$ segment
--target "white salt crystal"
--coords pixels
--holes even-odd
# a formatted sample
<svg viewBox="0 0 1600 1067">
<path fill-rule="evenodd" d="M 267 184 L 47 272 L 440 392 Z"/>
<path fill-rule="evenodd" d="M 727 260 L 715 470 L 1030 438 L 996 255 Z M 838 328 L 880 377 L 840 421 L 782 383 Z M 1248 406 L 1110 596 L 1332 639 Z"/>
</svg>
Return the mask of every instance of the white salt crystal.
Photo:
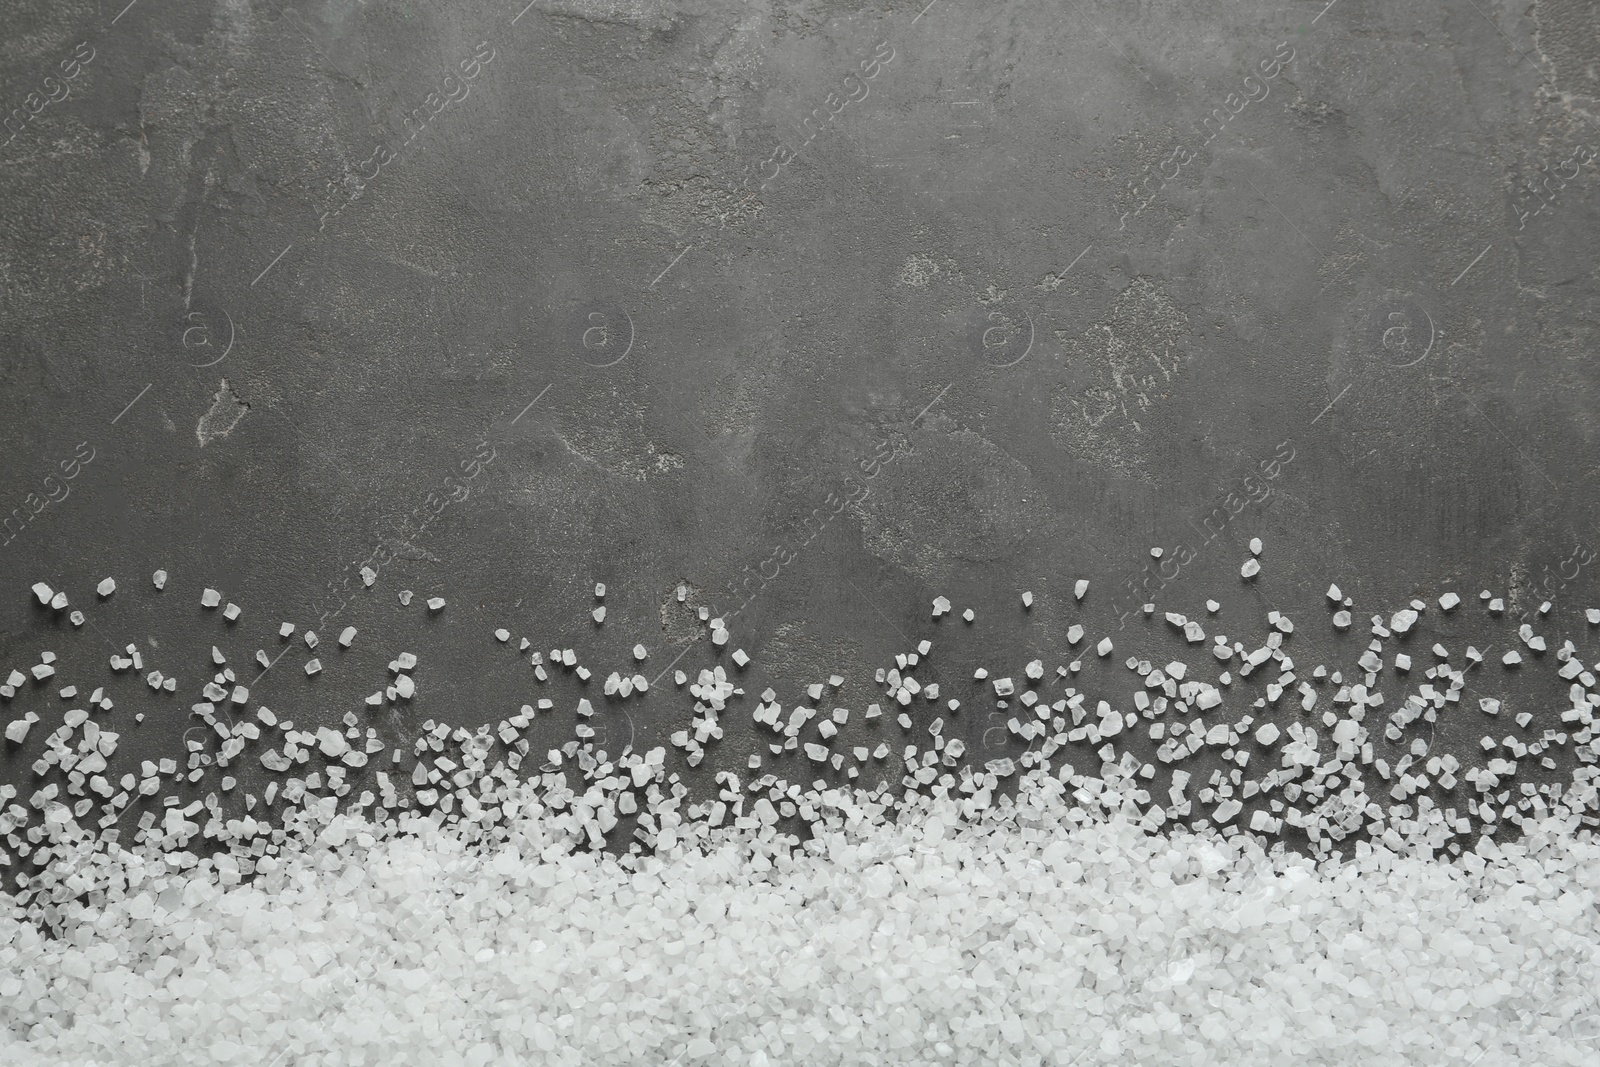
<svg viewBox="0 0 1600 1067">
<path fill-rule="evenodd" d="M 114 578 L 108 577 L 101 580 L 96 587 L 97 594 L 103 598 L 111 596 L 115 591 L 117 587 Z"/>
<path fill-rule="evenodd" d="M 1022 595 L 1022 603 L 1025 608 L 1030 608 L 1033 601 L 1033 596 L 1031 592 L 1024 592 Z"/>
<path fill-rule="evenodd" d="M 945 596 L 938 596 L 933 602 L 933 609 L 932 614 L 935 619 L 951 610 L 951 603 Z"/>
<path fill-rule="evenodd" d="M 236 621 L 241 614 L 241 610 L 235 603 L 229 602 L 223 611 L 224 617 L 231 621 Z"/>
<path fill-rule="evenodd" d="M 1113 650 L 1114 646 L 1112 641 L 1108 636 L 1101 639 L 1096 648 L 1097 654 L 1103 657 L 1109 655 Z"/>
<path fill-rule="evenodd" d="M 357 634 L 357 629 L 353 626 L 347 626 L 340 634 L 338 640 L 339 645 L 344 648 L 349 648 Z"/>
<path fill-rule="evenodd" d="M 1074 594 L 1076 599 L 1082 600 L 1089 588 L 1089 581 L 1081 579 L 1075 583 Z"/>
<path fill-rule="evenodd" d="M 975 618 L 975 614 L 973 609 L 969 608 L 964 611 L 962 616 L 965 622 L 969 623 L 969 624 L 973 622 Z"/>
<path fill-rule="evenodd" d="M 1263 549 L 1262 541 L 1258 538 L 1252 538 L 1249 544 L 1249 550 L 1254 555 L 1259 556 Z"/>
<path fill-rule="evenodd" d="M 1258 728 L 1255 735 L 1257 742 L 1265 746 L 1270 746 L 1276 743 L 1281 734 L 1275 724 L 1268 722 Z"/>
<path fill-rule="evenodd" d="M 593 609 L 591 613 L 593 620 L 596 624 L 602 624 L 606 615 L 606 607 L 602 605 Z"/>
<path fill-rule="evenodd" d="M 54 593 L 50 586 L 42 582 L 37 582 L 33 584 L 32 589 L 38 600 L 41 605 L 45 606 L 49 605 Z"/>
<path fill-rule="evenodd" d="M 210 588 L 205 588 L 203 591 L 201 601 L 202 606 L 206 608 L 216 608 L 221 602 L 221 596 L 219 592 Z"/>
<path fill-rule="evenodd" d="M 1454 591 L 1444 593 L 1439 599 L 1438 602 L 1441 609 L 1445 611 L 1451 611 L 1460 604 L 1460 598 Z"/>
<path fill-rule="evenodd" d="M 1332 602 L 1338 603 L 1342 598 L 1343 594 L 1337 584 L 1330 584 L 1326 594 L 1327 598 Z"/>
<path fill-rule="evenodd" d="M 317 674 L 321 669 L 321 665 L 319 659 L 313 658 L 306 663 L 304 669 L 306 674 L 309 676 Z"/>
<path fill-rule="evenodd" d="M 428 609 L 433 612 L 437 612 L 443 609 L 446 605 L 446 601 L 441 597 L 436 596 L 428 599 L 427 604 Z"/>
<path fill-rule="evenodd" d="M 166 571 L 157 569 L 152 576 L 152 581 L 155 588 L 159 591 L 163 589 L 167 581 L 168 576 Z"/>
<path fill-rule="evenodd" d="M 1260 569 L 1260 564 L 1256 559 L 1252 558 L 1245 561 L 1241 568 L 1240 572 L 1242 577 L 1248 579 L 1253 577 L 1259 573 Z"/>
</svg>

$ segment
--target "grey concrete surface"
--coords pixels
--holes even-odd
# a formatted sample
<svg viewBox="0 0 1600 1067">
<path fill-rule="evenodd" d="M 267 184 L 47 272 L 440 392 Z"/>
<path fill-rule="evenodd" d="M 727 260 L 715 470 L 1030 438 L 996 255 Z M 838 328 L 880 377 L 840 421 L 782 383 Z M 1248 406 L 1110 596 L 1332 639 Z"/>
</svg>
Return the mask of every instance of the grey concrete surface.
<svg viewBox="0 0 1600 1067">
<path fill-rule="evenodd" d="M 1551 598 L 1550 632 L 1600 659 L 1580 611 L 1593 600 L 1597 470 L 1595 207 L 1600 8 L 1580 0 L 1174 2 L 721 2 L 717 0 L 221 0 L 14 0 L 0 56 L 0 442 L 0 669 L 53 649 L 80 690 L 111 684 L 128 760 L 174 755 L 216 643 L 249 681 L 255 649 L 286 657 L 252 684 L 253 701 L 316 724 L 355 710 L 407 746 L 425 717 L 476 727 L 550 694 L 549 745 L 571 738 L 572 704 L 644 642 L 651 678 L 676 659 L 692 673 L 745 648 L 747 694 L 845 675 L 841 706 L 882 699 L 871 672 L 926 637 L 935 643 L 928 677 L 966 704 L 949 727 L 985 757 L 1022 752 L 970 674 L 1084 659 L 1081 689 L 1128 695 L 1128 672 L 1065 646 L 1073 622 L 1117 642 L 1115 659 L 1179 654 L 1159 613 L 1224 605 L 1206 630 L 1258 641 L 1272 607 L 1297 619 L 1296 661 L 1348 669 L 1369 639 L 1359 619 L 1456 588 L 1468 603 L 1451 618 L 1432 611 L 1412 643 L 1511 647 L 1517 616 Z M 607 722 L 609 743 L 660 744 L 690 716 L 669 675 Z M 574 649 L 599 678 L 537 686 L 515 638 Z M 1564 690 L 1547 669 L 1509 675 L 1491 662 L 1473 694 L 1507 692 L 1544 714 Z M 403 648 L 421 656 L 416 700 L 372 717 L 361 703 Z M 160 695 L 104 664 L 128 640 L 162 652 L 181 689 Z M 720 655 L 676 605 L 680 582 L 735 632 Z M 742 712 L 701 770 L 743 769 L 756 737 Z M 37 579 L 65 589 L 91 619 L 80 632 L 27 595 Z M 276 635 L 281 620 L 321 631 L 322 675 Z M 1323 592 L 1335 580 L 1356 600 L 1357 628 L 1333 634 Z M 198 606 L 207 585 L 245 609 L 235 625 Z M 9 780 L 29 782 L 33 742 L 2 756 Z M 68 705 L 32 683 L 5 711 Z M 1470 750 L 1480 724 L 1441 722 L 1440 739 Z M 1250 536 L 1266 542 L 1260 578 L 1239 579 Z M 843 736 L 904 743 L 886 719 Z M 1483 614 L 1479 588 L 1511 599 L 1505 619 Z M 941 593 L 977 621 L 928 617 Z M 607 583 L 605 624 L 590 622 L 594 582 Z M 767 767 L 809 782 L 812 769 L 790 756 Z M 361 629 L 349 653 L 330 647 L 343 625 Z M 122 588 L 102 605 L 92 589 L 108 573 Z"/>
</svg>

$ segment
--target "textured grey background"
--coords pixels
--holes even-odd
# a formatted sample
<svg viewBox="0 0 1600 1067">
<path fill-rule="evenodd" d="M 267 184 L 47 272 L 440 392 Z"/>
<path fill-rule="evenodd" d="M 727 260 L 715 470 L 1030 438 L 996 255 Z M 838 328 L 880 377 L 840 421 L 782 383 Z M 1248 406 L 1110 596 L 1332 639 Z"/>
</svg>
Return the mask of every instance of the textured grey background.
<svg viewBox="0 0 1600 1067">
<path fill-rule="evenodd" d="M 1469 603 L 1450 620 L 1431 612 L 1410 643 L 1511 647 L 1513 624 L 1484 616 L 1475 593 L 1487 586 L 1525 612 L 1553 593 L 1552 649 L 1568 631 L 1592 660 L 1596 642 L 1577 614 L 1595 590 L 1595 163 L 1573 153 L 1600 144 L 1600 7 L 1580 0 L 1225 2 L 784 3 L 653 0 L 365 0 L 12 0 L 0 44 L 0 108 L 15 115 L 0 156 L 0 510 L 23 528 L 0 547 L 0 669 L 52 647 L 81 691 L 106 682 L 105 656 L 131 639 L 182 686 L 169 697 L 121 675 L 114 684 L 128 756 L 174 755 L 215 642 L 248 679 L 284 620 L 363 631 L 312 680 L 297 648 L 256 684 L 253 700 L 310 724 L 356 709 L 406 744 L 427 715 L 476 728 L 547 690 L 562 707 L 542 728 L 553 745 L 570 737 L 573 680 L 541 687 L 493 629 L 576 650 L 601 679 L 643 641 L 654 678 L 695 632 L 675 606 L 680 581 L 716 613 L 738 610 L 732 643 L 754 655 L 747 691 L 848 677 L 836 705 L 875 699 L 870 672 L 922 638 L 975 746 L 994 723 L 970 673 L 1066 662 L 1069 624 L 1163 662 L 1180 648 L 1125 589 L 1157 545 L 1194 559 L 1151 600 L 1198 618 L 1209 595 L 1224 608 L 1205 628 L 1258 644 L 1269 605 L 1297 619 L 1296 661 L 1348 669 L 1367 641 L 1360 619 L 1455 587 Z M 419 697 L 399 715 L 369 716 L 360 705 L 400 649 L 419 653 Z M 654 692 L 610 724 L 651 745 L 687 723 L 689 701 Z M 1495 663 L 1472 689 L 1542 709 L 1561 687 L 1509 678 Z M 92 614 L 81 634 L 26 595 L 43 578 Z M 1337 638 L 1325 624 L 1329 580 L 1356 598 L 1357 628 Z M 743 770 L 750 725 L 742 712 L 709 764 Z M 378 548 L 389 557 L 372 589 L 329 594 Z M 80 41 L 94 50 L 60 100 L 37 107 Z M 1202 520 L 1231 491 L 1256 498 L 1211 539 Z M 245 608 L 233 627 L 197 606 L 207 584 Z M 1099 665 L 1083 684 L 1124 702 L 1128 676 Z M 1266 540 L 1263 576 L 1243 584 L 1237 572 L 1252 534 Z M 927 617 L 937 594 L 978 612 L 975 625 Z M 847 729 L 848 743 L 904 742 L 884 723 Z M 54 708 L 50 687 L 31 687 L 7 711 Z M 39 738 L 3 756 L 23 782 Z M 606 624 L 589 622 L 594 581 L 608 583 Z M 95 456 L 67 482 L 60 473 L 81 441 Z M 682 656 L 691 673 L 717 659 L 705 641 Z M 92 585 L 109 573 L 123 589 L 98 607 Z M 1465 750 L 1480 724 L 1440 725 Z M 1286 47 L 1294 57 L 1270 80 L 1261 66 Z"/>
</svg>

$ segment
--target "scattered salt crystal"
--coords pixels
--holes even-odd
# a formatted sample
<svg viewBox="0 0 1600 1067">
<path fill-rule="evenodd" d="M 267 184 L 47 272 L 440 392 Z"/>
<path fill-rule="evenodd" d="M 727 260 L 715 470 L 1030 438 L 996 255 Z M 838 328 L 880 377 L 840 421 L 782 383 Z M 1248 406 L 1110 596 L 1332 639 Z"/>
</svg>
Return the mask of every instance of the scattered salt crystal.
<svg viewBox="0 0 1600 1067">
<path fill-rule="evenodd" d="M 1254 555 L 1259 556 L 1263 549 L 1262 541 L 1258 538 L 1252 538 L 1249 544 L 1249 550 Z"/>
<path fill-rule="evenodd" d="M 494 635 L 497 640 L 502 643 L 509 641 L 510 635 L 509 629 L 499 628 L 494 631 Z"/>
<path fill-rule="evenodd" d="M 1256 559 L 1252 558 L 1245 561 L 1241 568 L 1240 572 L 1242 577 L 1247 579 L 1252 578 L 1258 574 L 1260 570 L 1260 564 Z"/>
<path fill-rule="evenodd" d="M 155 588 L 159 591 L 163 589 L 167 581 L 168 575 L 166 571 L 157 569 L 152 576 L 152 581 Z"/>
<path fill-rule="evenodd" d="M 1332 602 L 1338 603 L 1342 598 L 1343 594 L 1337 584 L 1330 584 L 1326 594 L 1327 598 Z"/>
<path fill-rule="evenodd" d="M 1114 646 L 1112 641 L 1108 636 L 1101 639 L 1096 648 L 1097 654 L 1103 657 L 1109 655 L 1113 650 Z"/>
<path fill-rule="evenodd" d="M 1460 604 L 1460 598 L 1454 591 L 1444 593 L 1439 599 L 1438 603 L 1441 609 L 1445 611 L 1451 611 Z"/>
<path fill-rule="evenodd" d="M 399 590 L 398 599 L 402 606 L 408 606 L 413 598 L 413 592 L 408 589 Z"/>
<path fill-rule="evenodd" d="M 56 592 L 51 599 L 49 606 L 58 611 L 68 606 L 68 598 L 64 592 Z"/>
<path fill-rule="evenodd" d="M 306 663 L 304 668 L 305 672 L 308 676 L 316 674 L 321 671 L 321 665 L 319 659 L 313 658 Z"/>
<path fill-rule="evenodd" d="M 750 658 L 742 648 L 734 651 L 732 657 L 736 664 L 741 668 L 745 667 L 750 662 Z"/>
<path fill-rule="evenodd" d="M 103 598 L 111 596 L 115 591 L 117 586 L 114 578 L 108 577 L 101 580 L 96 587 L 97 594 Z"/>
<path fill-rule="evenodd" d="M 973 609 L 969 608 L 964 611 L 962 616 L 965 622 L 969 623 L 969 624 L 973 622 L 975 618 L 975 614 Z"/>
<path fill-rule="evenodd" d="M 369 566 L 363 566 L 360 570 L 360 577 L 365 587 L 371 587 L 375 582 L 377 575 L 375 571 Z"/>
<path fill-rule="evenodd" d="M 349 648 L 357 634 L 357 629 L 353 625 L 345 627 L 339 636 L 338 641 L 339 645 L 343 648 Z"/>
<path fill-rule="evenodd" d="M 1206 600 L 1206 607 L 1208 612 L 1214 614 L 1220 610 L 1220 603 L 1214 600 Z"/>
<path fill-rule="evenodd" d="M 594 588 L 594 596 L 598 599 L 603 599 L 606 594 L 606 585 L 603 583 L 597 583 Z"/>
<path fill-rule="evenodd" d="M 240 616 L 241 610 L 235 603 L 229 602 L 223 611 L 224 617 L 230 621 L 236 621 Z"/>
<path fill-rule="evenodd" d="M 210 588 L 205 588 L 203 591 L 201 601 L 202 606 L 206 608 L 216 608 L 221 602 L 221 596 L 219 592 Z"/>
<path fill-rule="evenodd" d="M 427 604 L 428 609 L 433 612 L 437 612 L 443 609 L 446 605 L 446 601 L 441 597 L 436 596 L 428 599 Z"/>
<path fill-rule="evenodd" d="M 42 582 L 36 582 L 31 588 L 41 605 L 48 606 L 54 594 L 50 586 Z"/>
<path fill-rule="evenodd" d="M 593 620 L 596 624 L 602 624 L 606 615 L 606 607 L 602 605 L 593 609 L 591 613 Z"/>
<path fill-rule="evenodd" d="M 1031 591 L 1022 593 L 1022 603 L 1025 608 L 1031 608 L 1033 597 Z"/>
<path fill-rule="evenodd" d="M 1074 594 L 1076 599 L 1082 600 L 1089 588 L 1089 581 L 1081 579 L 1075 583 Z"/>
<path fill-rule="evenodd" d="M 635 660 L 641 662 L 647 658 L 648 653 L 646 647 L 641 643 L 634 645 L 633 653 Z"/>
<path fill-rule="evenodd" d="M 1519 653 L 1514 650 L 1506 652 L 1502 658 L 1502 663 L 1507 667 L 1519 665 L 1522 661 Z"/>
</svg>

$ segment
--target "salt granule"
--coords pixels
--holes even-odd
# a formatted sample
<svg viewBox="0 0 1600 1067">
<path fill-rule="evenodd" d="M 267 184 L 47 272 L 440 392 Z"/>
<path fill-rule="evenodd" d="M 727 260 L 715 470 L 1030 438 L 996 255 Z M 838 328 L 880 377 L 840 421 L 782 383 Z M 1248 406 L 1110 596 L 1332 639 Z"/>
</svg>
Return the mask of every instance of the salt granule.
<svg viewBox="0 0 1600 1067">
<path fill-rule="evenodd" d="M 1429 668 L 1421 695 L 1332 680 L 1323 709 L 1310 716 L 1325 669 L 1288 658 L 1293 623 L 1274 611 L 1265 648 L 1213 639 L 1216 648 L 1270 674 L 1252 714 L 1288 695 L 1286 746 L 1276 724 L 1216 709 L 1222 698 L 1197 665 L 1129 658 L 1137 708 L 1153 719 L 1152 697 L 1182 700 L 1150 727 L 1154 764 L 1111 745 L 1140 719 L 1104 700 L 1086 723 L 1071 688 L 1073 727 L 1089 732 L 1100 759 L 1057 742 L 996 758 L 988 723 L 898 718 L 936 747 L 872 768 L 839 707 L 816 730 L 848 750 L 781 736 L 771 774 L 748 783 L 723 770 L 721 799 L 685 797 L 664 749 L 601 756 L 573 741 L 522 782 L 484 755 L 496 734 L 423 723 L 413 764 L 394 748 L 389 778 L 345 774 L 390 749 L 347 712 L 343 728 L 281 729 L 248 766 L 284 773 L 284 826 L 275 824 L 279 780 L 223 818 L 215 792 L 144 816 L 135 850 L 76 826 L 89 788 L 109 798 L 112 774 L 38 792 L 37 854 L 54 857 L 22 893 L 0 892 L 0 1054 L 5 1064 L 339 1062 L 514 1063 L 1093 1063 L 1594 1064 L 1599 1045 L 1600 847 L 1592 837 L 1593 760 L 1581 758 L 1568 790 L 1512 791 L 1513 760 L 1555 771 L 1567 733 L 1483 739 L 1493 758 L 1464 769 L 1410 712 L 1462 694 L 1447 662 Z M 671 738 L 693 767 L 722 734 L 715 715 L 734 688 L 719 665 L 696 684 L 713 694 Z M 1292 829 L 1316 843 L 1375 818 L 1380 828 L 1312 858 L 1251 837 Z M 908 790 L 795 784 L 849 758 Z M 1197 777 L 1167 764 L 1203 743 L 1251 773 Z M 82 769 L 114 750 L 114 731 L 72 708 L 63 723 L 83 730 Z M 199 741 L 187 741 L 190 765 L 144 763 L 143 782 L 200 785 Z M 1379 617 L 1360 666 L 1408 663 Z M 1574 697 L 1571 746 L 1592 755 L 1590 700 Z M 1570 641 L 1554 657 L 1578 694 L 1594 687 Z M 1465 783 L 1444 813 L 1422 791 L 1460 771 Z M 1361 752 L 1364 731 L 1389 728 L 1405 754 Z M 400 654 L 393 696 L 413 694 L 414 654 Z M 322 790 L 355 798 L 382 823 L 320 801 Z M 645 850 L 623 855 L 599 847 L 616 827 Z M 910 694 L 916 657 L 905 653 L 889 688 Z M 1019 707 L 998 733 L 1029 734 L 1037 713 Z M 1499 715 L 1500 699 L 1464 693 L 1486 714 Z M 36 714 L 5 728 L 20 745 Z M 130 768 L 121 788 L 153 797 Z M 958 785 L 953 759 L 978 750 Z M 1044 660 L 1028 659 L 1023 675 L 1039 682 Z M 336 763 L 295 767 L 308 750 Z M 45 653 L 33 674 L 49 678 L 55 656 Z M 26 808 L 0 810 L 8 832 Z M 609 751 L 629 740 L 610 722 Z M 804 821 L 803 847 L 786 829 Z M 1515 820 L 1523 836 L 1492 831 Z M 551 659 L 576 668 L 570 648 Z"/>
</svg>

